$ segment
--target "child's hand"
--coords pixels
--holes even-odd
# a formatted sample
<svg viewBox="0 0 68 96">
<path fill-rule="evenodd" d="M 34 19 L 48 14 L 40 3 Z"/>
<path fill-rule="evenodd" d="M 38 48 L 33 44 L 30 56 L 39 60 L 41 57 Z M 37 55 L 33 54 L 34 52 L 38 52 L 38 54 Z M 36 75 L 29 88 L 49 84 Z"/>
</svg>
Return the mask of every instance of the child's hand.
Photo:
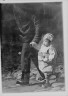
<svg viewBox="0 0 68 96">
<path fill-rule="evenodd" d="M 44 62 L 48 60 L 49 59 L 45 58 L 43 60 Z"/>
<path fill-rule="evenodd" d="M 48 61 L 49 60 L 49 56 L 50 55 L 46 54 L 44 55 L 43 56 L 43 61 Z"/>
</svg>

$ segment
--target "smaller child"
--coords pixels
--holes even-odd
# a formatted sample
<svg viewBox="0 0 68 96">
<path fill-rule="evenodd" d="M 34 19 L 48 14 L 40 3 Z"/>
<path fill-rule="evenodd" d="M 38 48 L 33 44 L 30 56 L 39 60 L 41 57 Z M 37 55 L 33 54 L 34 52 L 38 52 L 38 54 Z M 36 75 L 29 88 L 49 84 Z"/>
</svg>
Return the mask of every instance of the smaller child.
<svg viewBox="0 0 68 96">
<path fill-rule="evenodd" d="M 52 63 L 52 61 L 55 57 L 56 51 L 52 44 L 51 44 L 53 40 L 54 36 L 50 33 L 47 33 L 43 38 L 43 42 L 40 49 L 38 53 L 38 65 L 40 70 L 44 73 L 46 82 L 47 82 L 47 76 L 49 72 L 50 74 L 53 70 Z M 40 78 L 38 78 L 38 81 L 43 82 L 41 81 L 45 81 Z"/>
</svg>

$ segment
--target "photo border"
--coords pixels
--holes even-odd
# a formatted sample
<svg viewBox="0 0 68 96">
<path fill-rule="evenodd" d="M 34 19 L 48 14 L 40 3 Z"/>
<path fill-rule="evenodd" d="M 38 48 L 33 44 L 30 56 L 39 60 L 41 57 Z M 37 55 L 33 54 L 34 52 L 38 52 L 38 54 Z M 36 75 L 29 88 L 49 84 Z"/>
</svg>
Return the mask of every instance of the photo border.
<svg viewBox="0 0 68 96">
<path fill-rule="evenodd" d="M 59 92 L 60 91 L 50 92 L 45 91 L 47 92 L 42 91 L 44 92 L 32 92 L 18 93 L 2 93 L 2 82 L 1 75 L 1 71 L 0 72 L 0 96 L 5 96 L 3 95 L 10 96 L 14 95 L 15 96 L 15 95 L 18 96 L 20 95 L 21 96 L 23 95 L 24 96 L 30 95 L 28 96 L 32 95 L 30 96 L 37 96 L 35 95 L 40 96 L 46 96 L 44 95 L 48 96 L 52 96 L 50 95 L 55 96 L 55 95 L 58 96 L 68 96 L 68 75 L 67 77 L 68 73 L 68 57 L 67 59 L 68 55 L 68 42 L 67 44 L 68 40 L 68 35 L 67 30 L 68 32 L 68 26 L 67 28 L 68 22 L 67 23 L 68 19 L 68 11 L 67 13 L 68 9 L 67 11 L 68 7 L 68 0 L 41 0 L 43 1 L 37 0 L 11 0 L 13 1 L 9 0 L 0 0 L 1 5 L 2 4 L 9 3 L 28 3 L 26 2 L 30 3 L 37 2 L 35 3 L 40 2 L 40 3 L 43 2 L 62 2 L 62 10 L 63 24 L 63 40 L 64 54 L 64 62 L 65 76 L 65 91 Z M 0 58 L 0 66 L 1 65 L 1 58 Z M 1 51 L 0 52 L 0 57 L 1 57 Z M 1 50 L 1 45 L 0 44 L 0 48 Z M 0 67 L 0 71 L 1 69 L 1 67 L 1 66 Z"/>
</svg>

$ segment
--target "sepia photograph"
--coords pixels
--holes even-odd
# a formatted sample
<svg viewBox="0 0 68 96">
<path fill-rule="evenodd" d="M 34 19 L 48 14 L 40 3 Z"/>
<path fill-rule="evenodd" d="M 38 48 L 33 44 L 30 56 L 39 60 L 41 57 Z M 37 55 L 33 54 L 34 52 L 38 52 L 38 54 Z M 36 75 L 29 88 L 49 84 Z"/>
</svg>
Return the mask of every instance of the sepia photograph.
<svg viewBox="0 0 68 96">
<path fill-rule="evenodd" d="M 34 92 L 65 92 L 65 71 L 64 52 L 64 43 L 63 24 L 63 13 L 62 8 L 63 2 L 37 2 L 31 3 L 33 2 L 27 3 L 29 2 L 25 3 L 2 3 L 0 4 L 1 10 L 1 75 L 2 89 L 2 93 L 15 93 Z"/>
</svg>

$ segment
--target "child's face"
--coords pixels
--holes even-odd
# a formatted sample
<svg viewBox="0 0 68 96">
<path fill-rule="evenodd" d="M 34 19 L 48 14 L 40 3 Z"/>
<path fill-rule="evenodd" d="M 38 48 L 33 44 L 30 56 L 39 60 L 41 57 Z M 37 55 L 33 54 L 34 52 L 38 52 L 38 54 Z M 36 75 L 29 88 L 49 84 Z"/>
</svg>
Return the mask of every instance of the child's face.
<svg viewBox="0 0 68 96">
<path fill-rule="evenodd" d="M 47 39 L 43 41 L 43 43 L 45 46 L 49 46 L 50 44 L 49 39 L 48 41 Z"/>
</svg>

